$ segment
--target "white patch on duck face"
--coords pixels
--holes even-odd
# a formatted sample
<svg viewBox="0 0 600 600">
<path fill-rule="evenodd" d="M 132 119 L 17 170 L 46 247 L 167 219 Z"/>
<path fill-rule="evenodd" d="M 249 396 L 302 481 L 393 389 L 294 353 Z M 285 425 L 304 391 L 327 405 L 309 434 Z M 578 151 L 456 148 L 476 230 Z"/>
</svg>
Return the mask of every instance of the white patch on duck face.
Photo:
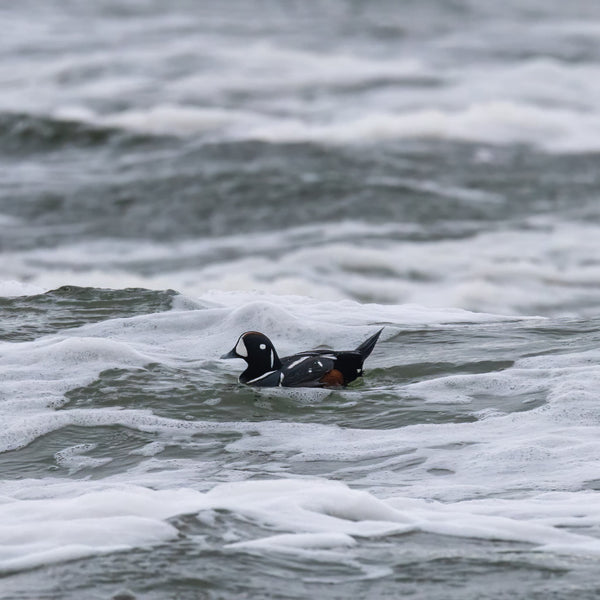
<svg viewBox="0 0 600 600">
<path fill-rule="evenodd" d="M 317 361 L 317 364 L 321 367 L 323 367 L 323 365 L 321 361 Z"/>
<path fill-rule="evenodd" d="M 248 351 L 246 347 L 242 336 L 240 338 L 235 348 L 235 352 L 240 356 L 245 358 L 248 357 Z"/>
<path fill-rule="evenodd" d="M 265 345 L 267 344 L 262 343 L 264 344 L 260 344 L 259 348 L 262 350 L 265 350 L 267 346 Z"/>
</svg>

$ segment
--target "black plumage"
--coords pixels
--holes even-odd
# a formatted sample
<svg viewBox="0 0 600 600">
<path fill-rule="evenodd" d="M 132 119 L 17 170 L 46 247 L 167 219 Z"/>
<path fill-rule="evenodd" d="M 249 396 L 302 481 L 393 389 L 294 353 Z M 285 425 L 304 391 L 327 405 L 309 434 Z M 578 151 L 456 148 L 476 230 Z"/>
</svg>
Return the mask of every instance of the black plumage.
<svg viewBox="0 0 600 600">
<path fill-rule="evenodd" d="M 311 350 L 280 358 L 269 338 L 260 332 L 251 331 L 243 333 L 232 350 L 220 358 L 241 358 L 247 362 L 247 369 L 238 377 L 241 383 L 259 387 L 334 387 L 345 386 L 363 374 L 363 363 L 371 353 L 382 331 L 381 329 L 353 350 L 341 351 Z"/>
</svg>

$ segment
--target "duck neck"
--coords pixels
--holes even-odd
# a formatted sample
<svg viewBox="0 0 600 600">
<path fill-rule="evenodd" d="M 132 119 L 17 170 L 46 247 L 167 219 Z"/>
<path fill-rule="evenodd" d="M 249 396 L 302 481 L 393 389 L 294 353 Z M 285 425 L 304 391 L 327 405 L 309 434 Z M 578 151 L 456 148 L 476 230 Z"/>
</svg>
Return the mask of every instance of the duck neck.
<svg viewBox="0 0 600 600">
<path fill-rule="evenodd" d="M 248 360 L 246 369 L 240 376 L 240 382 L 245 383 L 261 376 L 268 372 L 281 369 L 282 364 L 274 348 L 271 348 L 269 352 L 256 357 L 253 356 L 251 362 Z"/>
</svg>

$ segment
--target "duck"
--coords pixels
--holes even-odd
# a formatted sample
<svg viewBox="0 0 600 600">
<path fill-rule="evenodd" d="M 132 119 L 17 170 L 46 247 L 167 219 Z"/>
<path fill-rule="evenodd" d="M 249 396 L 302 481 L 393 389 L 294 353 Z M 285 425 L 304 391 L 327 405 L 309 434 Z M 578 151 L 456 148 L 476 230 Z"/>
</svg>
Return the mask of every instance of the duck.
<svg viewBox="0 0 600 600">
<path fill-rule="evenodd" d="M 220 357 L 222 359 L 240 358 L 246 361 L 247 367 L 239 377 L 239 383 L 257 387 L 323 387 L 333 388 L 344 387 L 363 375 L 363 363 L 371 353 L 383 330 L 382 328 L 359 345 L 355 350 L 345 351 L 313 350 L 301 352 L 287 357 L 279 357 L 271 340 L 263 333 L 256 331 L 247 331 L 241 334 L 232 350 Z"/>
</svg>

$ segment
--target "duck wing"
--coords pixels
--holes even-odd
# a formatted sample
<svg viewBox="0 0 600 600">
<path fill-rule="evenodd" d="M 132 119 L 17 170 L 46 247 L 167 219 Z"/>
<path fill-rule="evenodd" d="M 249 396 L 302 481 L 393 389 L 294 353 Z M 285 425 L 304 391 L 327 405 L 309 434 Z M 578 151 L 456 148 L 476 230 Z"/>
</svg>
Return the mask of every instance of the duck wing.
<svg viewBox="0 0 600 600">
<path fill-rule="evenodd" d="M 335 364 L 337 357 L 331 353 L 322 354 L 317 351 L 307 351 L 291 356 L 282 358 L 281 378 L 280 386 L 289 387 L 321 387 L 327 383 L 321 380 L 335 369 Z"/>
</svg>

